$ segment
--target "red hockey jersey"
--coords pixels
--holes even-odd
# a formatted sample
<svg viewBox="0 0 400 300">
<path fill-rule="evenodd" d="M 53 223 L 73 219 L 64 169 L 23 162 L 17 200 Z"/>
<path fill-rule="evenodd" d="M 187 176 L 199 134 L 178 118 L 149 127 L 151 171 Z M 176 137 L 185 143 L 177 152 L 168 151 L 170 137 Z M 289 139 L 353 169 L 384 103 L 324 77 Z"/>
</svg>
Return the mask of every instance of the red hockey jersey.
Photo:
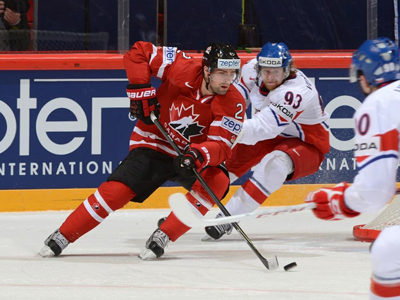
<svg viewBox="0 0 400 300">
<path fill-rule="evenodd" d="M 201 92 L 201 86 L 203 78 L 201 60 L 192 58 L 183 52 L 172 47 L 156 47 L 150 43 L 138 41 L 124 57 L 124 63 L 130 84 L 146 84 L 150 82 L 151 75 L 161 79 L 162 83 L 157 90 L 157 97 L 161 107 L 159 120 L 181 150 L 188 144 L 193 143 L 199 144 L 205 142 L 210 155 L 209 165 L 215 166 L 225 161 L 231 154 L 231 146 L 240 132 L 243 124 L 245 111 L 245 99 L 248 95 L 248 90 L 239 83 L 232 84 L 225 95 L 210 95 L 202 97 Z M 130 148 L 146 147 L 173 156 L 178 155 L 159 131 L 155 125 L 146 125 L 142 121 L 138 121 L 131 136 Z"/>
</svg>

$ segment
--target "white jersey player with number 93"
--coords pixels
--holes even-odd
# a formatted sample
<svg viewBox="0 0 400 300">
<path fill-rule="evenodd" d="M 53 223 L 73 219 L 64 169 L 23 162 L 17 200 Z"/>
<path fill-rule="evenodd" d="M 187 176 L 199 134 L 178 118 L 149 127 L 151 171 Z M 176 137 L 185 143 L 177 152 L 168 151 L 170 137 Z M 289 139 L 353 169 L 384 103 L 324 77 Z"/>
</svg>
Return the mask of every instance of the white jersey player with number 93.
<svg viewBox="0 0 400 300">
<path fill-rule="evenodd" d="M 251 177 L 243 184 L 226 205 L 227 210 L 233 215 L 252 212 L 260 206 L 268 197 L 282 186 L 285 181 L 293 180 L 316 173 L 326 154 L 330 151 L 329 139 L 328 114 L 324 112 L 322 100 L 314 84 L 308 79 L 304 73 L 297 69 L 287 46 L 283 43 L 267 43 L 262 48 L 256 59 L 249 61 L 242 69 L 242 81 L 250 91 L 250 100 L 257 112 L 252 118 L 245 120 L 241 136 L 233 150 L 232 155 L 226 162 L 231 182 L 242 176 L 252 168 L 254 171 Z M 229 233 L 232 228 L 231 224 L 206 227 L 207 236 L 203 240 L 222 238 L 225 233 Z"/>
</svg>

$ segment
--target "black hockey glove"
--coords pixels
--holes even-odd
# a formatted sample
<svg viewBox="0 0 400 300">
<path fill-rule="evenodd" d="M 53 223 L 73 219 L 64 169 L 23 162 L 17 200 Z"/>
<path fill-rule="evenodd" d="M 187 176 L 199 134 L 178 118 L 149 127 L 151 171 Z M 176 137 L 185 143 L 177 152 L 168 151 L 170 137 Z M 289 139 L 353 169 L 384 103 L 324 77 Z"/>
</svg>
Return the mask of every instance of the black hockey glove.
<svg viewBox="0 0 400 300">
<path fill-rule="evenodd" d="M 177 173 L 181 176 L 185 178 L 189 178 L 195 176 L 193 169 L 194 168 L 199 171 L 204 167 L 206 163 L 202 154 L 203 150 L 199 146 L 199 144 L 192 144 L 185 147 L 183 155 L 176 157 L 174 161 L 174 166 Z"/>
<path fill-rule="evenodd" d="M 150 118 L 150 114 L 153 110 L 155 115 L 158 119 L 160 112 L 160 105 L 156 97 L 156 89 L 149 84 L 129 84 L 127 87 L 127 94 L 130 99 L 130 113 L 135 117 L 143 122 L 148 125 L 152 125 L 153 123 Z"/>
</svg>

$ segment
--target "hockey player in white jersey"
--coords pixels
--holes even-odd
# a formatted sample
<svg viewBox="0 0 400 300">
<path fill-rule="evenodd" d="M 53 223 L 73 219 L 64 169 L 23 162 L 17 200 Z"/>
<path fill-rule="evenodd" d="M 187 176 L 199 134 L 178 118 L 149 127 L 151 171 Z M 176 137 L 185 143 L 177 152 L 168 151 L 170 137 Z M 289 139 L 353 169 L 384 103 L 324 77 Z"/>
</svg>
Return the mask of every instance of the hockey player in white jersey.
<svg viewBox="0 0 400 300">
<path fill-rule="evenodd" d="M 285 181 L 294 180 L 315 173 L 318 169 L 326 154 L 330 149 L 329 141 L 328 114 L 324 112 L 322 105 L 322 99 L 313 83 L 308 79 L 304 73 L 295 68 L 293 59 L 285 43 L 266 43 L 256 58 L 248 62 L 242 69 L 242 81 L 250 91 L 250 100 L 256 111 L 252 119 L 245 120 L 241 136 L 233 150 L 233 155 L 226 163 L 232 182 L 243 175 L 255 166 L 252 176 L 243 184 L 226 205 L 227 210 L 233 215 L 251 212 L 257 208 L 274 192 L 280 188 Z M 202 240 L 218 239 L 233 229 L 231 224 L 206 227 L 207 236 Z"/>
<path fill-rule="evenodd" d="M 358 50 L 354 52 L 350 69 L 350 82 L 358 82 L 363 92 L 367 96 L 354 115 L 355 127 L 355 144 L 354 153 L 357 163 L 358 173 L 350 187 L 345 181 L 332 188 L 323 188 L 309 194 L 306 198 L 306 202 L 314 202 L 318 206 L 313 211 L 318 218 L 329 220 L 338 220 L 348 217 L 354 217 L 363 212 L 373 212 L 387 204 L 395 194 L 397 169 L 399 154 L 400 126 L 400 68 L 398 47 L 388 37 L 365 41 Z M 370 293 L 370 299 L 400 300 L 400 226 L 393 226 L 383 230 L 371 247 L 372 275 Z"/>
</svg>

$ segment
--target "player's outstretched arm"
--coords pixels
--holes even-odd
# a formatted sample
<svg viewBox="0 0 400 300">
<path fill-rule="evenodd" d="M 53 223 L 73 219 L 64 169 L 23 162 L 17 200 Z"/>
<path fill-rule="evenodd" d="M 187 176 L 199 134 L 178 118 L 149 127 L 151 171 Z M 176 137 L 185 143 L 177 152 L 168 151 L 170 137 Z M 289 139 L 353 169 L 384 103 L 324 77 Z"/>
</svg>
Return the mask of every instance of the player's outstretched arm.
<svg viewBox="0 0 400 300">
<path fill-rule="evenodd" d="M 346 218 L 350 218 L 358 216 L 360 213 L 352 210 L 346 206 L 344 199 L 344 195 L 345 191 L 348 187 L 347 182 L 343 182 L 332 188 L 323 188 L 310 193 L 306 196 L 305 203 L 316 203 L 316 208 L 312 210 L 316 217 L 326 220 L 340 220 Z"/>
</svg>

